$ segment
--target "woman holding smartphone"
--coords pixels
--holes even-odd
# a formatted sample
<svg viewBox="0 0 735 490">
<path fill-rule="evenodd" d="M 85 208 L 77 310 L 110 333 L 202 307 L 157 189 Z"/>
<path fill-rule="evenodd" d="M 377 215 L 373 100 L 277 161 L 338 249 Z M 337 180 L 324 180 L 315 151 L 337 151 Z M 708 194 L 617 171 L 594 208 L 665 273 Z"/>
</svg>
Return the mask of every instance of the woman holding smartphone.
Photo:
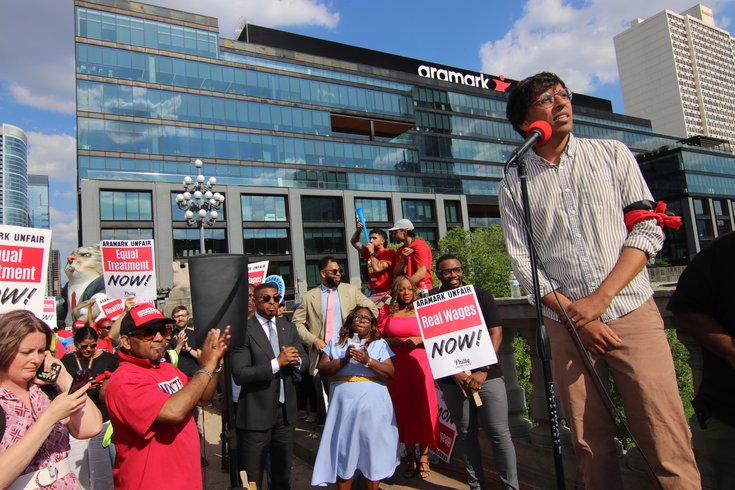
<svg viewBox="0 0 735 490">
<path fill-rule="evenodd" d="M 29 311 L 17 310 L 0 315 L 0 405 L 5 415 L 6 425 L 0 443 L 0 488 L 21 489 L 29 485 L 51 489 L 81 488 L 79 481 L 71 469 L 68 458 L 70 434 L 79 439 L 86 439 L 98 434 L 102 427 L 102 417 L 100 412 L 85 392 L 91 387 L 89 383 L 73 393 L 68 393 L 73 378 L 48 351 L 51 335 L 49 328 Z M 52 402 L 40 388 L 40 384 L 52 384 L 59 394 Z M 52 373 L 54 364 L 58 366 L 58 375 L 44 382 L 37 377 L 37 372 Z"/>
<path fill-rule="evenodd" d="M 104 400 L 104 393 L 109 376 L 117 367 L 119 362 L 117 356 L 103 350 L 97 350 L 99 342 L 99 333 L 93 328 L 86 326 L 76 330 L 73 335 L 75 351 L 65 355 L 61 360 L 68 373 L 73 375 L 81 371 L 90 370 L 86 378 L 91 380 L 91 385 L 87 394 L 101 412 L 103 420 L 103 431 L 93 438 L 82 440 L 71 437 L 71 451 L 69 457 L 72 468 L 77 475 L 83 487 L 88 489 L 103 488 L 110 485 L 112 481 L 112 463 L 108 449 L 102 446 L 103 437 L 109 423 L 109 417 Z"/>
</svg>

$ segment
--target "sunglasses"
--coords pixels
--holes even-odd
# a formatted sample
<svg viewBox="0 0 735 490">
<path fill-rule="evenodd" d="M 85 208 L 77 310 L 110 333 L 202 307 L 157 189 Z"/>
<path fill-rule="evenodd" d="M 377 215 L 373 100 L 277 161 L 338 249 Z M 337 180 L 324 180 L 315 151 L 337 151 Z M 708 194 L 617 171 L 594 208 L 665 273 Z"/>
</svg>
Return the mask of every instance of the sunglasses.
<svg viewBox="0 0 735 490">
<path fill-rule="evenodd" d="M 163 338 L 168 339 L 172 338 L 173 332 L 172 327 L 168 326 L 162 327 L 149 327 L 142 330 L 129 333 L 128 336 L 138 337 L 145 341 L 152 341 L 159 333 Z"/>
<path fill-rule="evenodd" d="M 111 328 L 111 326 L 109 325 L 101 325 L 96 328 L 99 330 L 110 330 Z"/>
<path fill-rule="evenodd" d="M 343 273 L 343 269 L 335 269 L 331 270 L 325 269 L 324 270 L 325 273 L 329 273 L 335 275 L 340 275 Z"/>
<path fill-rule="evenodd" d="M 96 348 L 96 345 L 90 345 L 80 344 L 76 347 L 80 350 L 90 350 Z"/>
<path fill-rule="evenodd" d="M 264 303 L 268 303 L 272 300 L 277 303 L 281 303 L 280 302 L 282 298 L 281 296 L 276 294 L 277 295 L 270 296 L 272 295 L 264 295 L 256 297 L 256 299 L 258 299 Z"/>
</svg>

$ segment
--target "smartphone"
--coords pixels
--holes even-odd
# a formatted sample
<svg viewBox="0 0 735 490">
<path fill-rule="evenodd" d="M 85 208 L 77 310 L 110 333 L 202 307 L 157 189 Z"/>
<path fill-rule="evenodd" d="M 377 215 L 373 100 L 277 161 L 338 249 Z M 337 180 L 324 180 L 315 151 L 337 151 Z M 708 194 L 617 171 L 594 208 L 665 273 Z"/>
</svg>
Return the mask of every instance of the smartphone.
<svg viewBox="0 0 735 490">
<path fill-rule="evenodd" d="M 38 369 L 36 373 L 36 378 L 42 381 L 51 383 L 55 382 L 59 374 L 61 369 L 61 365 L 57 364 L 52 364 L 50 371 L 44 371 L 44 366 L 45 365 L 41 364 Z"/>
<path fill-rule="evenodd" d="M 73 393 L 81 388 L 88 383 L 91 379 L 91 369 L 87 368 L 82 370 L 77 371 L 72 382 L 69 390 L 69 394 Z"/>
</svg>

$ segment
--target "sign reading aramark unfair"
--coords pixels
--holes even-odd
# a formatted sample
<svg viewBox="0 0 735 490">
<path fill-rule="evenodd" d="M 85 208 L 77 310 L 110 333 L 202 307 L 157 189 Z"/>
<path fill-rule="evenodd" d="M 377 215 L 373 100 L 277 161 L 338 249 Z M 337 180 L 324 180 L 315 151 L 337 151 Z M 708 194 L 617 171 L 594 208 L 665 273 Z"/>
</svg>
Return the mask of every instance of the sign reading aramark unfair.
<svg viewBox="0 0 735 490">
<path fill-rule="evenodd" d="M 252 286 L 257 286 L 264 282 L 268 269 L 269 261 L 261 261 L 248 264 L 248 283 L 254 285 Z"/>
<path fill-rule="evenodd" d="M 4 225 L 0 225 L 0 313 L 21 309 L 31 310 L 39 318 L 43 317 L 44 300 L 46 293 L 47 270 L 51 238 L 51 230 Z"/>
<path fill-rule="evenodd" d="M 496 363 L 497 359 L 473 286 L 468 285 L 417 300 L 415 306 L 423 340 L 434 379 L 437 379 Z"/>
<path fill-rule="evenodd" d="M 106 294 L 113 298 L 125 298 L 132 295 L 136 297 L 136 302 L 153 301 L 157 298 L 153 242 L 152 238 L 143 240 L 103 240 L 100 244 L 102 259 L 102 268 Z"/>
</svg>

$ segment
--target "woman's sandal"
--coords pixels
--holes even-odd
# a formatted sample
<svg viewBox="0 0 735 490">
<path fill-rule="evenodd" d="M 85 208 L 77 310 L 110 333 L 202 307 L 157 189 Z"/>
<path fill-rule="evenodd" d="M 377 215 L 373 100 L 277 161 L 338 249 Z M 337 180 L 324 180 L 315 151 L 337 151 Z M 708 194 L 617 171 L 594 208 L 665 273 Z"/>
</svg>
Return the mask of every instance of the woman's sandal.
<svg viewBox="0 0 735 490">
<path fill-rule="evenodd" d="M 429 458 L 428 454 L 424 455 L 421 455 L 418 462 L 417 476 L 421 479 L 425 479 L 429 477 L 431 473 L 429 462 Z"/>
<path fill-rule="evenodd" d="M 414 455 L 413 457 L 407 456 L 406 461 L 406 468 L 403 475 L 406 478 L 411 478 L 416 476 L 417 468 L 417 462 Z"/>
</svg>

